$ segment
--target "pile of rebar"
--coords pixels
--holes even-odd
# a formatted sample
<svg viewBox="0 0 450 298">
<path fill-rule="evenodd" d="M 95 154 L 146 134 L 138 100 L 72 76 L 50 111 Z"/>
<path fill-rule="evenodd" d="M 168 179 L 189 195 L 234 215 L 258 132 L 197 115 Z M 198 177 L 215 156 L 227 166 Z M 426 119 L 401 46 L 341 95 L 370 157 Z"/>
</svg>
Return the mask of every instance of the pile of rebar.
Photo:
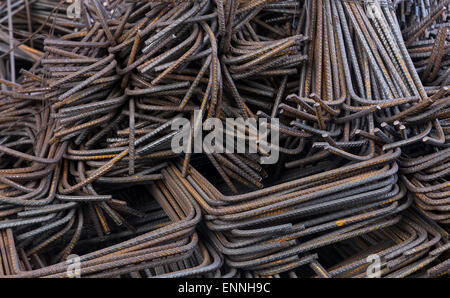
<svg viewBox="0 0 450 298">
<path fill-rule="evenodd" d="M 0 4 L 0 277 L 73 277 L 70 265 L 74 257 L 80 264 L 80 277 L 437 277 L 449 274 L 450 172 L 450 39 L 449 26 L 450 0 L 200 0 L 196 1 L 106 0 L 60 0 L 2 0 Z M 258 140 L 253 151 L 241 151 L 240 144 L 250 148 L 254 140 L 251 125 L 243 130 L 242 143 L 216 140 L 214 144 L 227 150 L 196 152 L 197 139 L 206 140 L 199 132 L 209 120 L 221 124 L 238 117 L 247 123 L 266 121 L 271 144 Z M 186 136 L 185 151 L 176 151 L 172 143 L 181 135 Z M 268 164 L 263 161 L 273 152 L 278 152 L 276 163 Z M 183 118 L 189 125 L 189 130 L 177 125 Z M 374 259 L 380 264 L 373 273 Z"/>
</svg>

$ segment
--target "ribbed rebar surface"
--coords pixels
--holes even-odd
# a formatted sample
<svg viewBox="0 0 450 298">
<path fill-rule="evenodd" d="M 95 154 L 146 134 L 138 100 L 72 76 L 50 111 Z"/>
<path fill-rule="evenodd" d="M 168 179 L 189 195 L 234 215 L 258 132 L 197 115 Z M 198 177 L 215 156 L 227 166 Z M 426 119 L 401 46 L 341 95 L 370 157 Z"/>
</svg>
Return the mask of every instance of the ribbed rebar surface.
<svg viewBox="0 0 450 298">
<path fill-rule="evenodd" d="M 382 277 L 441 277 L 449 273 L 450 175 L 450 0 L 397 0 L 375 1 L 337 0 L 168 0 L 164 1 L 132 0 L 2 0 L 0 10 L 0 277 L 71 277 L 70 261 L 75 256 L 81 265 L 80 277 L 365 277 L 375 274 Z M 203 123 L 213 119 L 224 127 L 227 120 L 239 118 L 247 122 L 266 120 L 271 145 L 258 142 L 253 151 L 239 151 L 239 144 L 226 143 L 228 151 L 174 151 L 173 140 L 187 131 L 174 125 L 184 118 L 188 124 L 186 149 L 192 149 L 207 136 L 197 134 Z M 249 127 L 242 138 L 244 145 L 253 142 Z M 276 151 L 276 162 L 263 162 Z M 373 272 L 373 262 L 378 262 L 378 272 Z"/>
</svg>

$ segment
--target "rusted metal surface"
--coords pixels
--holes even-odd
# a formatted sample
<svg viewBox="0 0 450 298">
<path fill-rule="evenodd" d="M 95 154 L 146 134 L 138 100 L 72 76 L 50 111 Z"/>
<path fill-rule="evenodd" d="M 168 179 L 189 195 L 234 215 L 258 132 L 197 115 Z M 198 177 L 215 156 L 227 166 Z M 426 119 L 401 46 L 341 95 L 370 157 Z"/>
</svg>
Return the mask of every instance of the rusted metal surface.
<svg viewBox="0 0 450 298">
<path fill-rule="evenodd" d="M 449 174 L 450 81 L 448 16 L 450 0 L 408 1 L 295 0 L 227 1 L 216 0 L 184 1 L 92 0 L 80 1 L 80 15 L 69 18 L 70 5 L 64 1 L 37 0 L 1 1 L 0 6 L 0 148 L 0 277 L 70 277 L 67 260 L 73 254 L 80 256 L 81 277 L 367 277 L 373 255 L 380 260 L 380 277 L 436 277 L 448 274 Z M 172 124 L 182 117 L 190 120 L 189 147 L 193 147 L 197 131 L 206 119 L 266 119 L 280 133 L 279 144 L 270 147 L 280 153 L 277 163 L 269 165 L 261 163 L 268 150 L 258 144 L 255 153 L 227 152 L 175 153 L 170 142 L 182 130 L 172 130 Z M 246 135 L 244 143 L 249 144 L 252 136 Z"/>
</svg>

